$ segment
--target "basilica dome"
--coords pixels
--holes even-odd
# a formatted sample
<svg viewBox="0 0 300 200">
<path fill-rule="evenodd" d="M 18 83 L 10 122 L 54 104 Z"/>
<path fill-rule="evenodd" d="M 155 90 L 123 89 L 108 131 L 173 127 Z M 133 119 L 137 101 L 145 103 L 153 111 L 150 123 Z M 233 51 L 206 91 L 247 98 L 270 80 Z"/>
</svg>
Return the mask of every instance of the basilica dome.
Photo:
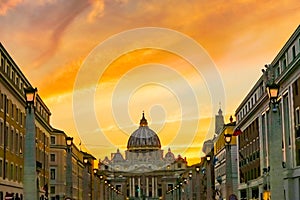
<svg viewBox="0 0 300 200">
<path fill-rule="evenodd" d="M 134 152 L 133 151 L 139 152 L 142 151 L 144 152 L 147 151 L 159 150 L 161 148 L 161 144 L 159 138 L 155 132 L 148 127 L 148 125 L 147 121 L 144 116 L 144 112 L 140 121 L 140 125 L 138 129 L 132 133 L 128 141 L 127 147 L 128 151 Z"/>
</svg>

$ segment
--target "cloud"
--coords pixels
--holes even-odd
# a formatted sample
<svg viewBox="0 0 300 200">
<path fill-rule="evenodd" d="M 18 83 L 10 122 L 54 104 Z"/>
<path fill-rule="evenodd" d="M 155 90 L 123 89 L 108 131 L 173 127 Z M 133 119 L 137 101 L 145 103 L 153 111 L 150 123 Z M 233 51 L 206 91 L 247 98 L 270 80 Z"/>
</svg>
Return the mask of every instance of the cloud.
<svg viewBox="0 0 300 200">
<path fill-rule="evenodd" d="M 88 22 L 93 22 L 95 18 L 100 17 L 103 15 L 104 8 L 104 4 L 105 5 L 103 0 L 93 0 L 91 1 L 92 5 L 92 9 L 91 11 L 88 15 Z"/>
<path fill-rule="evenodd" d="M 76 3 L 72 1 L 65 1 L 63 6 L 56 3 L 55 5 L 42 8 L 39 13 L 47 19 L 43 22 L 39 20 L 40 26 L 39 28 L 43 27 L 47 30 L 49 30 L 48 43 L 47 48 L 40 54 L 38 56 L 35 60 L 34 65 L 36 67 L 40 67 L 43 63 L 52 58 L 60 46 L 62 38 L 64 33 L 80 13 L 84 11 L 90 5 L 85 1 L 80 1 Z M 42 12 L 49 13 L 50 16 L 46 16 Z M 39 19 L 34 18 L 35 21 Z"/>
<path fill-rule="evenodd" d="M 1 0 L 0 7 L 0 16 L 3 15 L 7 15 L 5 14 L 9 11 L 8 10 L 12 9 L 24 1 L 22 0 L 3 0 L 2 2 Z"/>
<path fill-rule="evenodd" d="M 45 98 L 49 98 L 62 95 L 65 93 L 71 93 L 75 80 L 76 75 L 83 61 L 82 62 L 83 58 L 78 58 L 78 59 L 66 64 L 61 66 L 52 73 L 52 76 L 48 76 L 41 80 L 40 81 L 39 85 L 40 85 L 39 89 Z"/>
</svg>

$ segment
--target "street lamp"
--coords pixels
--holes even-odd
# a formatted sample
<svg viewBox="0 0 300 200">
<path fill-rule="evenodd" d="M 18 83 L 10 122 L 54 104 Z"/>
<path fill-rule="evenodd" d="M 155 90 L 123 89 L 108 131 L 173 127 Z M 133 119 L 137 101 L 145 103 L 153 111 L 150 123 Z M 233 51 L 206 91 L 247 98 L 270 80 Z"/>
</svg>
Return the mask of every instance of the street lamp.
<svg viewBox="0 0 300 200">
<path fill-rule="evenodd" d="M 72 172 L 72 151 L 73 137 L 66 137 L 67 155 L 67 159 L 66 176 L 66 196 L 71 199 L 73 198 L 73 189 Z"/>
<path fill-rule="evenodd" d="M 66 143 L 67 147 L 71 147 L 73 143 L 73 137 L 66 137 Z"/>
<path fill-rule="evenodd" d="M 226 134 L 224 134 L 224 140 L 227 145 L 229 145 L 231 141 L 232 137 L 232 135 L 228 133 Z"/>
<path fill-rule="evenodd" d="M 26 100 L 26 105 L 27 107 L 25 108 L 31 109 L 31 106 L 35 105 L 34 104 L 35 99 L 37 90 L 37 88 L 32 88 L 34 87 L 30 86 L 29 87 L 24 89 Z"/>
<path fill-rule="evenodd" d="M 206 155 L 206 160 L 209 162 L 211 159 L 211 155 Z"/>
<path fill-rule="evenodd" d="M 268 83 L 266 87 L 270 101 L 270 104 L 272 104 L 272 110 L 273 112 L 277 112 L 277 110 L 278 102 L 277 102 L 279 91 L 279 85 L 273 82 L 274 83 L 269 84 Z"/>
<path fill-rule="evenodd" d="M 266 85 L 269 98 L 272 103 L 276 103 L 277 101 L 278 96 L 279 92 L 279 85 L 273 82 L 274 83 L 268 84 Z"/>
<path fill-rule="evenodd" d="M 233 193 L 232 173 L 231 167 L 232 169 L 231 154 L 231 143 L 230 145 L 232 138 L 232 134 L 228 133 L 225 134 L 224 135 L 224 140 L 226 144 L 226 178 L 226 199 L 230 199 L 230 197 Z"/>
<path fill-rule="evenodd" d="M 26 102 L 26 125 L 25 129 L 26 133 L 25 141 L 24 158 L 24 199 L 28 199 L 35 200 L 39 199 L 38 188 L 39 187 L 37 183 L 38 183 L 36 169 L 36 138 L 35 125 L 34 104 L 35 98 L 37 90 L 37 89 L 30 86 L 30 87 L 24 89 Z M 33 108 L 33 112 L 31 112 L 32 110 Z"/>
<path fill-rule="evenodd" d="M 189 173 L 188 177 L 189 175 L 189 179 L 192 179 L 192 170 L 190 170 Z"/>
</svg>

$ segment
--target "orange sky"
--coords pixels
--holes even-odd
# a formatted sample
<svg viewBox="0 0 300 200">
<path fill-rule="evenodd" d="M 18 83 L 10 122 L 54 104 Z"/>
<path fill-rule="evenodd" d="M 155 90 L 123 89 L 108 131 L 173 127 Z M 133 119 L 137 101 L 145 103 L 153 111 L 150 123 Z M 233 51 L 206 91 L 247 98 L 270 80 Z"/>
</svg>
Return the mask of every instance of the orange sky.
<svg viewBox="0 0 300 200">
<path fill-rule="evenodd" d="M 198 162 L 201 154 L 201 146 L 204 139 L 212 136 L 214 123 L 211 119 L 217 112 L 220 101 L 227 119 L 232 115 L 242 100 L 261 74 L 261 69 L 266 63 L 270 63 L 299 24 L 300 14 L 300 4 L 299 0 L 279 1 L 256 1 L 246 0 L 226 1 L 192 0 L 188 1 L 176 0 L 103 0 L 85 1 L 41 0 L 37 1 L 23 0 L 5 0 L 0 2 L 0 38 L 1 42 L 33 85 L 38 87 L 40 95 L 52 112 L 51 125 L 74 137 L 77 145 L 81 139 L 89 151 L 97 157 L 102 159 L 118 148 L 125 150 L 129 135 L 136 129 L 143 109 L 151 127 L 160 137 L 164 151 L 169 147 L 177 154 L 189 157 L 190 163 Z M 214 76 L 207 76 L 203 68 L 199 71 L 186 57 L 193 58 L 199 56 L 198 52 L 190 52 L 186 50 L 179 55 L 169 50 L 173 47 L 185 49 L 189 45 L 182 41 L 192 41 L 198 44 L 208 56 L 212 68 L 207 68 Z M 156 27 L 176 31 L 183 36 L 185 40 L 174 39 L 172 34 L 162 38 L 144 38 L 134 30 L 145 27 Z M 74 94 L 79 91 L 83 96 L 93 88 L 92 99 L 83 99 L 79 108 L 74 105 Z M 101 57 L 113 57 L 113 62 L 105 66 L 100 65 L 88 66 L 88 71 L 84 71 L 85 66 Z M 127 39 L 123 34 L 133 30 L 134 40 L 128 46 L 129 50 L 121 54 L 117 53 Z M 165 46 L 161 49 L 140 48 L 140 40 L 159 46 Z M 225 96 L 213 97 L 212 85 L 225 92 Z M 91 103 L 95 119 L 90 119 L 85 108 Z M 101 46 L 113 41 L 110 47 L 101 52 Z M 97 81 L 93 86 L 88 83 L 92 78 Z M 80 76 L 85 81 L 80 83 Z M 102 75 L 97 73 L 103 69 Z"/>
</svg>

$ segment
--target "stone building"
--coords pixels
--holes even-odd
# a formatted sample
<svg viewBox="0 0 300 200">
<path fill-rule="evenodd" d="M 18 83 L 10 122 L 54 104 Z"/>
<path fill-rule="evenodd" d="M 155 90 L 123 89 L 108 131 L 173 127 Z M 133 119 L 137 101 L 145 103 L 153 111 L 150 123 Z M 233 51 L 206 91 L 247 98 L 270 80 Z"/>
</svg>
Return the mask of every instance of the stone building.
<svg viewBox="0 0 300 200">
<path fill-rule="evenodd" d="M 300 167 L 300 130 L 299 132 L 300 116 L 299 108 L 300 106 L 300 92 L 299 88 L 300 80 L 300 26 L 299 26 L 276 56 L 272 62 L 264 67 L 262 75 L 238 107 L 236 111 L 237 126 L 242 131 L 238 138 L 239 183 L 239 199 L 253 199 L 266 200 L 270 198 L 275 199 L 285 199 L 289 200 L 300 199 Z M 276 105 L 275 109 L 270 101 L 266 88 L 271 83 L 279 85 L 279 94 L 276 100 Z"/>
<path fill-rule="evenodd" d="M 23 184 L 24 162 L 24 143 L 26 134 L 25 129 L 25 124 L 26 114 L 25 107 L 26 105 L 24 89 L 32 85 L 30 83 L 27 79 L 1 43 L 0 44 L 0 127 L 0 200 L 7 198 L 23 199 Z M 43 199 L 48 195 L 47 191 L 49 180 L 49 144 L 51 129 L 49 122 L 51 113 L 39 95 L 37 95 L 35 103 L 35 119 L 36 141 L 36 166 L 37 180 L 36 185 L 40 198 Z"/>
<path fill-rule="evenodd" d="M 185 194 L 182 186 L 186 178 L 187 163 L 186 159 L 179 156 L 176 158 L 169 148 L 167 153 L 164 155 L 158 135 L 154 131 L 149 128 L 147 121 L 143 114 L 139 128 L 130 135 L 124 157 L 118 149 L 116 153 L 112 153 L 111 159 L 107 157 L 99 163 L 98 175 L 105 177 L 105 181 L 103 183 L 104 199 L 181 199 Z"/>
</svg>

